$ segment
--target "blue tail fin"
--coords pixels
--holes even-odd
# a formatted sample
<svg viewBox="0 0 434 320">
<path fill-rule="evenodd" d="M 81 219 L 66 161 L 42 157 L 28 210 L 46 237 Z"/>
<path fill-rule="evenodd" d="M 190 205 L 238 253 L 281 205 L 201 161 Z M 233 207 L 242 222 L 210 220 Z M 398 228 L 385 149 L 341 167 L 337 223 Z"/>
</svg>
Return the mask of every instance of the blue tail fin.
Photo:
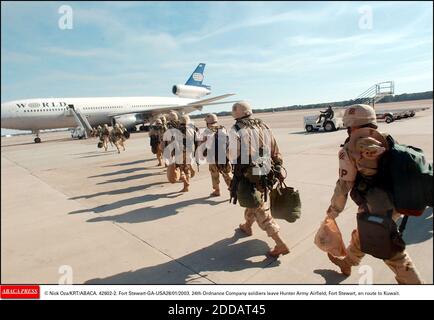
<svg viewBox="0 0 434 320">
<path fill-rule="evenodd" d="M 204 74 L 205 64 L 206 63 L 200 63 L 196 68 L 189 78 L 185 84 L 186 85 L 202 87 L 208 88 L 208 86 L 202 84 L 204 77 L 203 72 Z"/>
</svg>

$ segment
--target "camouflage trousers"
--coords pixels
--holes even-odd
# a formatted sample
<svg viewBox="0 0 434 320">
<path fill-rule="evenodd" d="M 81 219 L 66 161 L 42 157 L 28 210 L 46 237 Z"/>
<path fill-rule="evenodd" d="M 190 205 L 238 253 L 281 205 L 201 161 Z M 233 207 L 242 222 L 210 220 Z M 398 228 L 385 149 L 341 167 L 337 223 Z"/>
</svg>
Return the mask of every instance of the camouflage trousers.
<svg viewBox="0 0 434 320">
<path fill-rule="evenodd" d="M 122 147 L 125 152 L 125 148 L 124 144 L 125 138 L 117 136 L 116 136 L 112 139 L 117 149 L 118 153 L 120 153 L 120 147 Z"/>
<path fill-rule="evenodd" d="M 251 226 L 255 221 L 257 222 L 259 227 L 266 232 L 269 237 L 273 236 L 279 232 L 280 228 L 271 215 L 270 210 L 265 211 L 265 205 L 263 202 L 259 207 L 255 208 L 246 208 L 244 213 L 245 219 L 247 224 Z"/>
<path fill-rule="evenodd" d="M 180 180 L 184 182 L 184 186 L 187 186 L 187 188 L 190 184 L 190 178 L 194 177 L 195 173 L 195 171 L 192 165 L 190 164 L 181 164 L 179 165 L 180 173 L 181 173 Z"/>
<path fill-rule="evenodd" d="M 163 161 L 164 144 L 163 142 L 159 142 L 156 149 L 156 154 L 155 154 L 158 161 L 158 166 L 161 166 L 163 164 L 164 160 Z"/>
<path fill-rule="evenodd" d="M 384 261 L 387 266 L 395 273 L 395 278 L 398 284 L 422 284 L 423 282 L 421 278 L 408 253 L 404 250 L 403 252 L 400 252 L 390 259 Z M 366 255 L 361 251 L 360 244 L 359 235 L 357 230 L 353 230 L 350 244 L 347 249 L 347 259 L 351 266 L 355 266 L 359 265 L 362 259 Z"/>
<path fill-rule="evenodd" d="M 195 172 L 191 164 L 179 164 L 181 165 L 174 164 L 170 164 L 167 169 L 167 173 L 168 181 L 172 183 L 178 182 L 179 180 L 183 182 L 184 182 L 184 186 L 189 186 L 190 182 L 190 178 L 194 176 Z"/>
<path fill-rule="evenodd" d="M 394 272 L 396 281 L 400 284 L 422 284 L 423 282 L 408 253 L 405 250 L 398 253 L 393 257 L 391 259 L 383 260 L 388 267 Z M 393 207 L 393 203 L 388 193 L 379 188 L 375 188 L 369 190 L 366 196 L 367 202 L 366 207 L 359 207 L 359 212 L 367 211 L 374 212 L 381 215 L 386 214 L 388 210 L 393 210 L 392 219 L 396 222 L 401 216 Z M 361 250 L 358 230 L 357 229 L 352 232 L 350 244 L 347 249 L 347 259 L 351 266 L 358 266 L 365 255 Z"/>
<path fill-rule="evenodd" d="M 209 164 L 209 170 L 211 174 L 212 182 L 212 186 L 214 190 L 219 190 L 220 178 L 221 174 L 227 186 L 230 187 L 231 181 L 232 180 L 230 170 L 221 170 L 217 164 Z"/>
<path fill-rule="evenodd" d="M 105 150 L 106 151 L 107 151 L 109 142 L 110 142 L 110 139 L 108 135 L 104 135 L 102 136 L 103 142 L 103 146 Z"/>
</svg>

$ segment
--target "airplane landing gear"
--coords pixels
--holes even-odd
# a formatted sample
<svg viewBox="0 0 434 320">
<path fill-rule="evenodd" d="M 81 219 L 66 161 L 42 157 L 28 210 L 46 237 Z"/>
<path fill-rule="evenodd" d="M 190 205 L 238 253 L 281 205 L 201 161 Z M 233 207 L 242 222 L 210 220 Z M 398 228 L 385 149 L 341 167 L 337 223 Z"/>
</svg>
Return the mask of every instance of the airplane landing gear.
<svg viewBox="0 0 434 320">
<path fill-rule="evenodd" d="M 41 139 L 39 137 L 39 130 L 38 130 L 34 132 L 36 135 L 35 139 L 34 140 L 35 143 L 41 143 Z"/>
</svg>

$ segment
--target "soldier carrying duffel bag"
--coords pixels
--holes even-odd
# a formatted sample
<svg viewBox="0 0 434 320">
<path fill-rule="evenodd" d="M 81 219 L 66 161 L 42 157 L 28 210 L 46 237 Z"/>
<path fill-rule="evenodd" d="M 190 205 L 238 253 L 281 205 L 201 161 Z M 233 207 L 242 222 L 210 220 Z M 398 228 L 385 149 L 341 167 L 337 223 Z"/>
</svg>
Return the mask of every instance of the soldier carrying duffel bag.
<svg viewBox="0 0 434 320">
<path fill-rule="evenodd" d="M 245 208 L 244 216 L 246 221 L 239 225 L 240 230 L 248 235 L 252 235 L 252 226 L 255 221 L 262 230 L 266 231 L 268 236 L 272 238 L 276 244 L 274 248 L 267 253 L 272 257 L 278 257 L 289 253 L 289 248 L 280 236 L 279 232 L 280 228 L 269 211 L 265 207 L 268 192 L 277 181 L 284 179 L 281 172 L 282 159 L 275 139 L 270 130 L 262 120 L 252 117 L 252 110 L 250 106 L 247 102 L 238 102 L 233 105 L 232 111 L 232 115 L 236 121 L 229 133 L 229 146 L 228 155 L 233 167 L 233 177 L 230 188 L 231 192 L 231 201 L 235 204 L 238 202 L 240 206 Z"/>
<path fill-rule="evenodd" d="M 397 223 L 402 213 L 416 215 L 422 213 L 426 206 L 432 204 L 432 165 L 427 164 L 423 157 L 420 149 L 412 148 L 396 144 L 391 137 L 377 131 L 376 112 L 370 105 L 357 104 L 346 108 L 343 119 L 349 135 L 338 154 L 339 160 L 339 176 L 330 205 L 327 211 L 327 216 L 334 219 L 345 209 L 348 193 L 358 206 L 357 221 L 357 228 L 352 232 L 350 244 L 347 249 L 347 255 L 342 259 L 328 255 L 331 262 L 338 266 L 343 274 L 349 276 L 353 266 L 358 266 L 366 253 L 383 260 L 394 273 L 396 281 L 400 284 L 419 284 L 424 283 L 406 250 L 402 235 L 408 218 L 405 216 L 399 227 Z"/>
</svg>

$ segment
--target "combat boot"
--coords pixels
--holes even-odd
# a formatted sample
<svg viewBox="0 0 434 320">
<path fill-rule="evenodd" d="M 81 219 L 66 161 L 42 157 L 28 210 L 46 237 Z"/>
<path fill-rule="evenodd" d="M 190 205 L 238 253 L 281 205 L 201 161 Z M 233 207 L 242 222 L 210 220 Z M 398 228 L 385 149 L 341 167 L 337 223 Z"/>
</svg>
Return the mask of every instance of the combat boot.
<svg viewBox="0 0 434 320">
<path fill-rule="evenodd" d="M 239 229 L 244 232 L 247 236 L 251 236 L 253 234 L 251 225 L 248 225 L 246 222 L 245 224 L 241 224 L 239 225 Z"/>
<path fill-rule="evenodd" d="M 210 196 L 215 197 L 217 197 L 221 195 L 221 194 L 219 189 L 215 189 L 210 195 Z"/>
<path fill-rule="evenodd" d="M 278 232 L 277 232 L 270 236 L 276 243 L 274 249 L 268 252 L 267 255 L 274 258 L 278 258 L 281 255 L 285 255 L 289 253 L 290 252 L 288 247 L 281 238 Z"/>
<path fill-rule="evenodd" d="M 342 259 L 335 257 L 328 253 L 328 257 L 331 262 L 340 268 L 342 274 L 343 274 L 346 276 L 350 276 L 351 274 L 351 269 L 352 265 L 349 262 L 347 257 L 343 259 Z"/>
<path fill-rule="evenodd" d="M 275 258 L 277 258 L 281 255 L 285 255 L 289 253 L 290 251 L 286 244 L 279 244 L 274 247 L 274 249 L 268 252 L 268 256 Z"/>
<path fill-rule="evenodd" d="M 183 188 L 180 192 L 188 192 L 189 190 L 189 184 L 188 182 L 184 180 L 183 183 L 184 183 L 184 187 Z"/>
</svg>

